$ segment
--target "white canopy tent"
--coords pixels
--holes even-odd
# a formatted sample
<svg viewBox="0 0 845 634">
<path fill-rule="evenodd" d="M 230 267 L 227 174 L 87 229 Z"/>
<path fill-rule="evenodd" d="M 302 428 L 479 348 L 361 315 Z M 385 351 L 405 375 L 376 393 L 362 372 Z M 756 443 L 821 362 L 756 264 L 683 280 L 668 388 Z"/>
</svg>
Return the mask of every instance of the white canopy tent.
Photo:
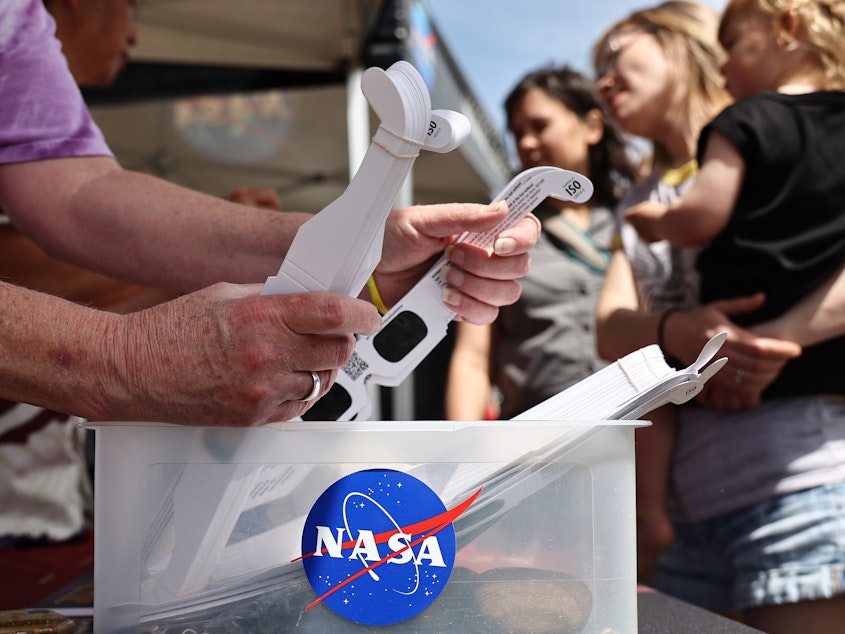
<svg viewBox="0 0 845 634">
<path fill-rule="evenodd" d="M 127 168 L 149 172 L 202 191 L 221 196 L 237 187 L 256 185 L 276 187 L 285 209 L 317 212 L 343 192 L 377 125 L 359 89 L 360 73 L 369 65 L 385 66 L 400 57 L 410 60 L 426 78 L 434 107 L 462 111 L 471 121 L 474 131 L 461 148 L 445 155 L 422 152 L 398 204 L 461 201 L 487 202 L 511 175 L 506 152 L 419 0 L 147 0 L 142 4 L 138 25 L 139 43 L 129 67 L 110 90 L 85 92 L 97 120 L 121 163 Z M 394 400 L 393 412 L 383 417 L 406 418 L 433 415 L 414 406 L 413 390 L 406 386 Z"/>
<path fill-rule="evenodd" d="M 432 24 L 427 32 L 406 23 L 410 14 L 427 16 L 424 4 L 417 1 L 341 0 L 149 0 L 142 5 L 139 21 L 139 43 L 129 68 L 113 90 L 91 93 L 94 113 L 120 160 L 130 168 L 151 172 L 218 195 L 242 185 L 268 184 L 279 188 L 285 208 L 317 212 L 345 189 L 357 158 L 368 143 L 373 123 L 359 89 L 358 74 L 376 54 L 373 50 L 393 44 L 379 39 L 379 29 L 394 39 L 394 50 L 424 59 L 433 107 L 459 110 L 473 121 L 473 134 L 463 147 L 449 155 L 421 154 L 414 167 L 412 199 L 416 202 L 472 201 L 485 202 L 510 177 L 506 152 Z M 196 100 L 204 92 L 217 93 L 217 99 Z M 154 80 L 178 68 L 166 83 Z M 265 89 L 254 92 L 256 83 Z"/>
</svg>

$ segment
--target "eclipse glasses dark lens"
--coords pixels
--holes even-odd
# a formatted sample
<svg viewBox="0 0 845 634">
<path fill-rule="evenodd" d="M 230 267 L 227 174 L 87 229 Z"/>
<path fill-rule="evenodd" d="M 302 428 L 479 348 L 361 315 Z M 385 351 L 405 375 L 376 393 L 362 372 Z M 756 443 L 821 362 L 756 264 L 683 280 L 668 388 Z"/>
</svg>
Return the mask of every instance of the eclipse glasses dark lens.
<svg viewBox="0 0 845 634">
<path fill-rule="evenodd" d="M 333 421 L 338 420 L 340 416 L 350 408 L 352 404 L 352 399 L 349 393 L 344 387 L 337 383 L 335 383 L 326 394 L 315 403 L 300 417 L 306 421 Z"/>
<path fill-rule="evenodd" d="M 388 362 L 395 363 L 401 360 L 411 352 L 427 335 L 428 329 L 424 321 L 416 314 L 409 311 L 405 311 L 400 313 L 387 324 L 373 337 L 373 346 L 380 356 Z"/>
<path fill-rule="evenodd" d="M 394 363 L 402 360 L 424 340 L 428 332 L 425 322 L 417 315 L 409 311 L 403 311 L 390 320 L 373 339 L 373 348 L 386 361 Z M 353 404 L 353 400 L 349 392 L 340 383 L 335 383 L 330 390 L 300 417 L 306 421 L 337 421 Z M 355 420 L 354 416 L 349 420 Z"/>
</svg>

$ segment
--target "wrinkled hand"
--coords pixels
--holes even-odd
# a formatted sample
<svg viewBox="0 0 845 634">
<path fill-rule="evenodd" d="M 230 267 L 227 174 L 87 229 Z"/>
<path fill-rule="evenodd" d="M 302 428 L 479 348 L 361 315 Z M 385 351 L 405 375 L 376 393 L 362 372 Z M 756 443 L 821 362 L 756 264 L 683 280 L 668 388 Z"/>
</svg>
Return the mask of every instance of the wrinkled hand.
<svg viewBox="0 0 845 634">
<path fill-rule="evenodd" d="M 382 259 L 374 273 L 379 290 L 386 304 L 391 306 L 403 296 L 434 263 L 437 257 L 464 231 L 478 232 L 493 229 L 507 216 L 507 205 L 503 202 L 488 206 L 460 203 L 411 207 L 391 212 L 386 227 Z M 497 316 L 499 307 L 511 304 L 518 299 L 521 289 L 518 279 L 526 274 L 530 265 L 529 251 L 540 236 L 540 222 L 531 214 L 515 226 L 499 235 L 494 252 L 462 243 L 453 246 L 446 252 L 451 264 L 444 280 L 449 284 L 444 302 L 457 313 L 458 319 L 478 324 L 491 323 Z"/>
<path fill-rule="evenodd" d="M 302 415 L 312 403 L 300 402 L 313 388 L 312 370 L 318 373 L 322 383 L 321 396 L 326 393 L 354 349 L 354 333 L 374 334 L 382 324 L 375 307 L 361 300 L 324 292 L 259 297 L 260 285 L 220 284 L 125 317 L 122 326 L 123 342 L 123 368 L 118 370 L 139 410 L 133 413 L 137 419 L 203 425 L 253 426 Z"/>
<path fill-rule="evenodd" d="M 648 200 L 633 206 L 627 209 L 625 213 L 625 220 L 631 224 L 636 230 L 642 239 L 647 242 L 656 242 L 664 238 L 660 230 L 660 222 L 667 210 L 667 206 L 657 201 Z"/>
<path fill-rule="evenodd" d="M 800 355 L 802 349 L 798 344 L 784 340 L 761 337 L 734 324 L 728 316 L 752 312 L 766 300 L 762 294 L 752 296 L 713 302 L 692 311 L 672 314 L 666 322 L 665 337 L 667 351 L 685 364 L 692 364 L 708 339 L 722 331 L 726 331 L 728 336 L 718 355 L 728 357 L 728 363 L 708 381 L 699 397 L 699 401 L 716 409 L 738 410 L 756 407 L 760 404 L 762 392 L 774 381 L 787 361 Z"/>
</svg>

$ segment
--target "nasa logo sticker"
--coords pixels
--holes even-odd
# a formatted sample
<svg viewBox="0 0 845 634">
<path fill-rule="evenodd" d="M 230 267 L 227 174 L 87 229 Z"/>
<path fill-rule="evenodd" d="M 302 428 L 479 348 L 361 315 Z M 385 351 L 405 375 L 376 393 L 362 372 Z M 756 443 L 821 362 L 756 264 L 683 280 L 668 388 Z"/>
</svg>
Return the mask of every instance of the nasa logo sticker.
<svg viewBox="0 0 845 634">
<path fill-rule="evenodd" d="M 318 498 L 307 517 L 302 536 L 302 561 L 308 580 L 318 597 L 307 610 L 322 603 L 344 618 L 365 625 L 391 625 L 414 617 L 433 603 L 445 587 L 454 566 L 456 547 L 455 532 L 451 522 L 466 508 L 449 512 L 437 494 L 417 478 L 395 470 L 376 469 L 355 472 L 335 482 Z"/>
</svg>

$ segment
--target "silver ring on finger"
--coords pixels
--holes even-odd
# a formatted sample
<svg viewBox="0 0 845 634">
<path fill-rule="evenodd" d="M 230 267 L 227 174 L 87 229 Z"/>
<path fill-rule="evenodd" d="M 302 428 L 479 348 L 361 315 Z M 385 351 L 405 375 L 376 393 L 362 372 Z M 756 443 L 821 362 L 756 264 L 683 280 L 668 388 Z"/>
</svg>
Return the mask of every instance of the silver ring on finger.
<svg viewBox="0 0 845 634">
<path fill-rule="evenodd" d="M 734 378 L 734 382 L 739 385 L 743 384 L 745 371 L 741 368 L 740 367 L 738 370 L 737 368 Z"/>
<path fill-rule="evenodd" d="M 321 390 L 321 381 L 319 375 L 313 371 L 309 371 L 313 382 L 313 386 L 311 392 L 304 398 L 300 400 L 303 402 L 309 402 L 317 398 Z"/>
</svg>

